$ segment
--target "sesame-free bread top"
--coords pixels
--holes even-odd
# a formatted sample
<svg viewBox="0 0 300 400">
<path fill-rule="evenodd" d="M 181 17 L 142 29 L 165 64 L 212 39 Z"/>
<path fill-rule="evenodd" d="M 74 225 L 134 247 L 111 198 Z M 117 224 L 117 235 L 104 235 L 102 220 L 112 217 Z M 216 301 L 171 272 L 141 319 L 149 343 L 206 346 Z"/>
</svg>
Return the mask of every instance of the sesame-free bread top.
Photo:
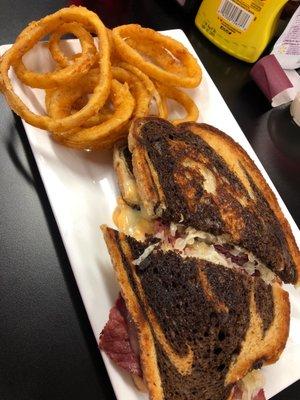
<svg viewBox="0 0 300 400">
<path fill-rule="evenodd" d="M 143 376 L 149 392 L 150 400 L 181 400 L 185 399 L 222 400 L 229 400 L 234 383 L 245 376 L 251 370 L 276 361 L 285 346 L 289 328 L 289 302 L 287 293 L 276 283 L 271 286 L 266 284 L 258 277 L 253 277 L 241 271 L 234 270 L 196 258 L 183 258 L 175 252 L 155 250 L 137 265 L 133 261 L 139 258 L 147 245 L 107 227 L 102 227 L 105 239 L 127 308 L 137 328 Z"/>
<path fill-rule="evenodd" d="M 128 142 L 132 157 L 133 171 L 142 205 L 149 218 L 161 218 L 166 222 L 175 222 L 217 235 L 228 234 L 230 242 L 240 246 L 251 252 L 270 268 L 286 283 L 299 283 L 300 255 L 290 227 L 283 214 L 273 193 L 255 164 L 243 149 L 228 135 L 209 125 L 194 123 L 184 123 L 175 127 L 167 121 L 156 117 L 148 117 L 135 120 L 131 127 Z"/>
</svg>

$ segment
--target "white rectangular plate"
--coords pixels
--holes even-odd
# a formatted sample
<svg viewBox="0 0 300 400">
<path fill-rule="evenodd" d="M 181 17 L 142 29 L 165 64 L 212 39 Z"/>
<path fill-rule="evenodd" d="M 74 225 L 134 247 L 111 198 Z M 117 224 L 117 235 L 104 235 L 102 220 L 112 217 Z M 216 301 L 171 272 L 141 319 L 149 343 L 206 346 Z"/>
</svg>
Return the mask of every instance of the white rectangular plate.
<svg viewBox="0 0 300 400">
<path fill-rule="evenodd" d="M 106 247 L 99 228 L 102 223 L 113 226 L 112 213 L 115 207 L 118 190 L 112 166 L 112 152 L 87 152 L 68 149 L 53 142 L 47 133 L 29 125 L 23 121 L 24 126 L 31 146 L 61 234 L 96 340 L 98 341 L 99 335 L 107 320 L 109 311 L 115 300 L 118 293 L 118 288 Z M 199 88 L 189 91 L 200 108 L 201 114 L 200 121 L 213 125 L 227 133 L 243 147 L 254 161 L 275 193 L 285 216 L 290 223 L 299 247 L 300 243 L 300 232 L 267 174 L 214 84 L 182 30 L 172 30 L 163 32 L 183 43 L 198 59 L 203 71 L 203 79 Z M 290 333 L 286 348 L 277 364 L 262 369 L 266 379 L 265 390 L 268 399 L 300 378 L 300 292 L 289 286 L 290 299 L 292 308 Z M 147 399 L 147 395 L 139 393 L 135 388 L 129 376 L 113 364 L 103 353 L 102 355 L 118 400 L 130 399 L 135 400 Z M 44 111 L 43 91 L 26 88 L 12 74 L 15 90 L 33 111 L 40 112 Z M 46 71 L 52 65 L 48 51 L 42 42 L 26 55 L 25 62 L 28 67 Z M 75 39 L 67 44 L 77 49 L 79 45 Z M 0 49 L 1 54 L 11 45 L 2 45 Z"/>
</svg>

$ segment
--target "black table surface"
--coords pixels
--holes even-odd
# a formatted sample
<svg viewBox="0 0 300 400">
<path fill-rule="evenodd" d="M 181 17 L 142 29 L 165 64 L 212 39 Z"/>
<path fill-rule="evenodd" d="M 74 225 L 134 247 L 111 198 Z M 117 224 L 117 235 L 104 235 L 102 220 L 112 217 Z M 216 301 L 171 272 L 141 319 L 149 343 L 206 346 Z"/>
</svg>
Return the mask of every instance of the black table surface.
<svg viewBox="0 0 300 400">
<path fill-rule="evenodd" d="M 52 211 L 20 119 L 13 114 L 0 95 L 0 185 L 1 189 L 0 212 L 1 255 L 0 278 L 0 400 L 71 399 L 114 399 L 114 394 L 89 323 Z M 220 51 L 201 35 L 194 25 L 171 0 L 138 0 L 120 1 L 96 0 L 89 6 L 99 10 L 107 26 L 135 22 L 159 30 L 180 28 L 184 30 L 271 178 L 298 226 L 300 222 L 300 186 L 299 149 L 297 139 L 286 140 L 288 134 L 283 126 L 279 134 L 269 135 L 278 115 L 273 110 L 249 77 L 250 65 L 234 59 Z M 0 45 L 13 42 L 19 32 L 29 21 L 36 20 L 64 6 L 66 2 L 59 0 L 0 0 Z M 274 400 L 300 400 L 300 383 L 298 382 L 276 396 Z"/>
</svg>

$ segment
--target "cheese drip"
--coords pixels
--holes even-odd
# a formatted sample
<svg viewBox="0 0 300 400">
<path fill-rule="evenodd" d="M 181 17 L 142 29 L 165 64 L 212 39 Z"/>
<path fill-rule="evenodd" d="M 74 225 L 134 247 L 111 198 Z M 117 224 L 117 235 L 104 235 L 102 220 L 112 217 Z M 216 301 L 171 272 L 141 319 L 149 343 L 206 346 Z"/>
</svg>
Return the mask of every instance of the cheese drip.
<svg viewBox="0 0 300 400">
<path fill-rule="evenodd" d="M 118 229 L 125 234 L 133 237 L 137 240 L 142 241 L 145 239 L 146 234 L 154 234 L 154 222 L 148 220 L 143 217 L 141 211 L 128 206 L 122 198 L 118 198 L 118 204 L 113 214 L 113 220 Z"/>
</svg>

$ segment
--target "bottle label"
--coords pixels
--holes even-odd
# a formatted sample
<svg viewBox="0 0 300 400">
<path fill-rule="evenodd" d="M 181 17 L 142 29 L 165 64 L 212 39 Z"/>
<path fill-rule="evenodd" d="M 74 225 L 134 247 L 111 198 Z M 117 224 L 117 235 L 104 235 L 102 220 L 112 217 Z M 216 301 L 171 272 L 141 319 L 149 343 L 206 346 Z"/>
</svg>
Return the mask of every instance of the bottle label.
<svg viewBox="0 0 300 400">
<path fill-rule="evenodd" d="M 244 31 L 246 30 L 252 21 L 254 17 L 254 14 L 248 11 L 242 7 L 230 0 L 222 0 L 221 4 L 218 10 L 218 14 L 222 17 L 227 21 L 234 25 L 238 28 Z"/>
<path fill-rule="evenodd" d="M 218 15 L 221 23 L 220 28 L 224 31 L 229 34 L 236 33 L 242 33 L 247 31 L 252 22 L 256 20 L 267 0 L 221 0 L 220 5 L 218 9 Z"/>
</svg>

